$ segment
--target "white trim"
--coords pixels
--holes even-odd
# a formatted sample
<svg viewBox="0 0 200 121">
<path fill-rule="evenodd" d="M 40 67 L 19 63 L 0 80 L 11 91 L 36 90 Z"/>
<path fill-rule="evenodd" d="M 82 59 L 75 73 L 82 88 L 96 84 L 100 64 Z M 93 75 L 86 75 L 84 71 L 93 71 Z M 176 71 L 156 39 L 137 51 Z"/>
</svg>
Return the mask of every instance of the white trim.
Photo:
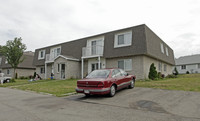
<svg viewBox="0 0 200 121">
<path fill-rule="evenodd" d="M 127 46 L 131 46 L 132 44 L 132 30 L 128 30 L 130 31 L 126 31 L 115 34 L 114 39 L 114 48 L 123 47 Z M 131 34 L 129 36 L 131 37 L 127 39 L 131 39 L 127 41 L 129 43 L 126 43 L 126 41 L 124 40 L 125 43 L 124 44 L 118 45 L 118 36 L 121 35 L 128 35 L 126 34 Z"/>
<path fill-rule="evenodd" d="M 62 55 L 57 56 L 54 60 L 54 61 L 60 57 L 61 57 L 67 60 L 80 61 L 79 59 L 75 59 L 66 57 Z"/>
<path fill-rule="evenodd" d="M 46 56 L 45 51 L 45 50 L 40 50 L 38 53 L 38 60 L 45 59 L 45 54 Z M 43 51 L 43 57 L 41 59 L 41 52 Z"/>
</svg>

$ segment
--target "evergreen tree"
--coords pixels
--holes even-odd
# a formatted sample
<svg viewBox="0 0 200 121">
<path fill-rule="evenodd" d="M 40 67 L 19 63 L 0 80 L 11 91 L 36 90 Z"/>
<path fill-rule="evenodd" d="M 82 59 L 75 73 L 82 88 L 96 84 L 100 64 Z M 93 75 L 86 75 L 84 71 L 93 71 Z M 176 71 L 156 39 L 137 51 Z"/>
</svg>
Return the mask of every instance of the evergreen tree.
<svg viewBox="0 0 200 121">
<path fill-rule="evenodd" d="M 149 79 L 155 80 L 153 79 L 157 78 L 157 74 L 158 75 L 156 70 L 156 66 L 155 68 L 154 63 L 152 63 L 150 67 L 148 78 L 149 76 Z"/>
</svg>

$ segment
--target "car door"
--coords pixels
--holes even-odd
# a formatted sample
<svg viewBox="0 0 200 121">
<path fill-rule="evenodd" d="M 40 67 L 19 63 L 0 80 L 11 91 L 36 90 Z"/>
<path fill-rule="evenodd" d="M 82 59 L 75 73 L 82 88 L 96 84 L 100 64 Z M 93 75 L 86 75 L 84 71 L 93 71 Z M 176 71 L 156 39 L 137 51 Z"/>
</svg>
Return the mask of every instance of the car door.
<svg viewBox="0 0 200 121">
<path fill-rule="evenodd" d="M 114 69 L 112 73 L 114 74 L 112 74 L 112 78 L 116 79 L 115 80 L 115 82 L 118 86 L 122 86 L 121 85 L 123 82 L 123 77 L 120 71 L 121 70 L 115 69 Z"/>
<path fill-rule="evenodd" d="M 129 82 L 131 80 L 130 76 L 127 75 L 127 72 L 123 71 L 125 70 L 120 69 L 121 74 L 122 72 L 123 78 L 123 83 Z"/>
</svg>

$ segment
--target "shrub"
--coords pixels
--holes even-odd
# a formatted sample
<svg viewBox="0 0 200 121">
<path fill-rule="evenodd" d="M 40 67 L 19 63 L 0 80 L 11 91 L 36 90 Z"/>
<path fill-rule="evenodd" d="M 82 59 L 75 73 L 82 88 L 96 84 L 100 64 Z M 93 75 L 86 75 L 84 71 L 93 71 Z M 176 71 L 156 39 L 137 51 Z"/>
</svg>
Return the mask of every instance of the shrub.
<svg viewBox="0 0 200 121">
<path fill-rule="evenodd" d="M 171 74 L 166 77 L 167 78 L 177 78 L 177 76 L 173 74 Z"/>
<path fill-rule="evenodd" d="M 33 78 L 37 77 L 36 76 L 36 72 L 34 72 L 34 74 Z"/>
<path fill-rule="evenodd" d="M 149 76 L 149 79 L 155 80 L 154 79 L 158 77 L 157 71 L 156 70 L 156 66 L 155 68 L 154 63 L 152 63 L 150 67 L 148 78 Z"/>
<path fill-rule="evenodd" d="M 12 80 L 11 78 L 9 82 L 14 83 L 12 82 L 16 82 L 15 79 L 12 78 Z"/>
<path fill-rule="evenodd" d="M 176 66 L 174 69 L 174 73 L 172 74 L 177 75 L 180 73 L 177 71 L 177 70 Z"/>
<path fill-rule="evenodd" d="M 189 74 L 189 71 L 187 71 L 186 74 Z"/>
<path fill-rule="evenodd" d="M 161 72 L 158 72 L 157 77 L 159 80 L 160 78 L 161 80 L 162 76 Z"/>
<path fill-rule="evenodd" d="M 24 76 L 20 76 L 19 79 L 25 79 L 25 77 Z"/>
</svg>

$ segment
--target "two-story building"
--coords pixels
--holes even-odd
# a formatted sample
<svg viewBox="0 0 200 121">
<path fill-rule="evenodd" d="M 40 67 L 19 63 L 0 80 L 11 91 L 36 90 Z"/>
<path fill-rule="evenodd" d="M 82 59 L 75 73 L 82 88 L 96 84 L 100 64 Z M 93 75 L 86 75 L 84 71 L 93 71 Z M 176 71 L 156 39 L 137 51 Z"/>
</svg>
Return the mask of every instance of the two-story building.
<svg viewBox="0 0 200 121">
<path fill-rule="evenodd" d="M 145 25 L 141 25 L 118 30 L 96 35 L 84 38 L 63 43 L 42 48 L 35 50 L 34 64 L 36 67 L 36 72 L 43 78 L 50 78 L 52 72 L 54 74 L 54 78 L 59 79 L 78 78 L 82 78 L 92 71 L 96 69 L 105 68 L 121 68 L 130 74 L 136 75 L 137 79 L 143 79 L 148 78 L 149 69 L 151 64 L 154 63 L 158 71 L 166 75 L 171 74 L 174 63 L 174 55 L 173 50 L 152 31 Z"/>
</svg>

